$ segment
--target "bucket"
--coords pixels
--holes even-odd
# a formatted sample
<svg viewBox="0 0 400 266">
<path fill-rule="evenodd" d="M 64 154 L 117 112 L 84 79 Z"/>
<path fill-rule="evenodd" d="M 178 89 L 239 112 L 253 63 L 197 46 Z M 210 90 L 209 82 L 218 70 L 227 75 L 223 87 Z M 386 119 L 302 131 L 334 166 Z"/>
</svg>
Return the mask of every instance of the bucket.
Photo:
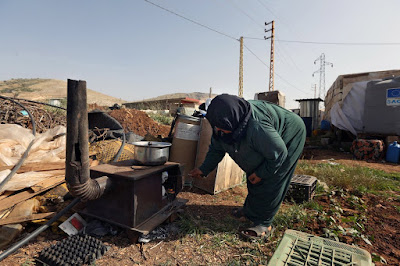
<svg viewBox="0 0 400 266">
<path fill-rule="evenodd" d="M 330 130 L 330 122 L 326 120 L 322 120 L 321 123 L 321 130 L 328 131 Z"/>
<path fill-rule="evenodd" d="M 183 173 L 184 186 L 192 186 L 192 178 L 187 175 L 194 167 L 196 158 L 197 150 L 197 146 L 199 138 L 200 126 L 200 118 L 190 116 L 182 115 L 178 115 L 176 122 L 172 141 L 172 145 L 170 151 L 170 155 L 169 160 L 173 162 L 177 162 L 183 164 L 184 168 Z"/>
<path fill-rule="evenodd" d="M 387 150 L 386 157 L 386 161 L 394 163 L 399 163 L 400 157 L 400 144 L 397 143 L 397 141 L 395 141 L 391 144 L 390 144 Z"/>
</svg>

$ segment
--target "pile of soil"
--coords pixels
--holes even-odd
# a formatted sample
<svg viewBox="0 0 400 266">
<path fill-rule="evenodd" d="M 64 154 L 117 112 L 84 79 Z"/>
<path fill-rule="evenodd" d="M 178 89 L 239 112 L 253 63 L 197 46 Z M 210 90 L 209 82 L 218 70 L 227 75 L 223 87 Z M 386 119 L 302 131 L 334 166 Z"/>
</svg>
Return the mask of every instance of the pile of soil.
<svg viewBox="0 0 400 266">
<path fill-rule="evenodd" d="M 106 111 L 110 110 L 108 106 L 101 106 L 96 103 L 92 103 L 87 105 L 89 106 L 87 107 L 89 112 L 95 110 L 99 110 Z"/>
<path fill-rule="evenodd" d="M 163 137 L 167 137 L 170 130 L 170 126 L 162 125 L 158 123 L 151 118 L 144 112 L 138 110 L 132 109 L 121 109 L 119 110 L 114 110 L 109 113 L 112 117 L 119 121 L 125 130 L 125 132 L 132 132 L 137 135 L 144 136 L 148 134 L 155 136 L 161 135 Z"/>
</svg>

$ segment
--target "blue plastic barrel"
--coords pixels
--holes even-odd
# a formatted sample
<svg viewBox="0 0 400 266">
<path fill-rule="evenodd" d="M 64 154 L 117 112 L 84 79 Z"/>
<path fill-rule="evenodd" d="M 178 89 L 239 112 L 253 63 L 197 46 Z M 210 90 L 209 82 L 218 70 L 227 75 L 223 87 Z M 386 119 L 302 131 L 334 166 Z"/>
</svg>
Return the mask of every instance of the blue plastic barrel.
<svg viewBox="0 0 400 266">
<path fill-rule="evenodd" d="M 391 144 L 390 144 L 387 150 L 386 157 L 386 161 L 389 162 L 395 163 L 399 163 L 400 157 L 400 144 L 397 143 L 397 141 L 395 141 Z"/>
<path fill-rule="evenodd" d="M 321 123 L 321 130 L 327 131 L 330 130 L 330 122 L 326 120 L 322 120 Z"/>
<path fill-rule="evenodd" d="M 307 137 L 311 137 L 312 133 L 312 117 L 302 117 L 304 123 L 306 128 L 306 135 Z"/>
</svg>

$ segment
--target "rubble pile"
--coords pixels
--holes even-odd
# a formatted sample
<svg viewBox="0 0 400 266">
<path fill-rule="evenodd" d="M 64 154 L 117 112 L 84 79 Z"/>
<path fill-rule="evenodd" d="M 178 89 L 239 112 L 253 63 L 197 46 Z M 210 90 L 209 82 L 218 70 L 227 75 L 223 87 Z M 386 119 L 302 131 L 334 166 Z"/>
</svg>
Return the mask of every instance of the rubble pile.
<svg viewBox="0 0 400 266">
<path fill-rule="evenodd" d="M 138 110 L 132 109 L 121 109 L 119 110 L 114 110 L 109 113 L 110 117 L 111 116 L 121 123 L 126 132 L 132 132 L 137 135 L 144 136 L 148 134 L 155 136 L 161 135 L 163 137 L 167 137 L 170 130 L 170 126 L 162 125 L 158 123 L 151 118 L 144 112 Z"/>
<path fill-rule="evenodd" d="M 35 121 L 36 125 L 36 131 L 39 133 L 45 132 L 49 129 L 53 128 L 58 125 L 66 126 L 66 111 L 52 107 L 30 102 L 23 101 L 18 101 L 27 108 L 32 115 Z M 32 123 L 30 118 L 27 112 L 19 105 L 7 100 L 0 99 L 0 124 L 17 124 L 22 126 L 26 128 L 32 129 Z"/>
</svg>

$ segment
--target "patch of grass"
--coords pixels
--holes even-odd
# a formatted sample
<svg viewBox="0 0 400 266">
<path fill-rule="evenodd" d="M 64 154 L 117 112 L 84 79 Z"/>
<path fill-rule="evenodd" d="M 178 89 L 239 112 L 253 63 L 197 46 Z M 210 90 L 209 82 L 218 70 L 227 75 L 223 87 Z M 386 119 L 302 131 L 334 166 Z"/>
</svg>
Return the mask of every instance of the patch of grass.
<svg viewBox="0 0 400 266">
<path fill-rule="evenodd" d="M 150 113 L 149 116 L 154 120 L 161 124 L 166 125 L 171 125 L 173 118 L 173 117 L 168 114 L 156 113 Z"/>
<path fill-rule="evenodd" d="M 240 222 L 232 217 L 227 216 L 222 219 L 218 219 L 213 217 L 206 218 L 196 218 L 191 215 L 185 212 L 180 218 L 178 222 L 179 228 L 180 226 L 180 231 L 182 235 L 188 235 L 200 237 L 202 235 L 206 234 L 215 235 L 219 233 L 223 233 L 231 234 L 235 235 L 239 226 Z"/>
<path fill-rule="evenodd" d="M 400 213 L 400 206 L 394 206 L 396 210 Z"/>
<path fill-rule="evenodd" d="M 26 87 L 18 87 L 16 88 L 5 88 L 1 90 L 0 91 L 2 93 L 11 93 L 28 92 L 32 92 L 36 90 Z"/>
<path fill-rule="evenodd" d="M 31 86 L 47 81 L 47 79 L 11 79 L 13 80 L 6 81 L 4 82 L 2 87 L 3 87 L 0 91 L 0 93 L 13 93 L 17 95 L 22 92 L 33 92 L 37 90 L 31 88 Z"/>
<path fill-rule="evenodd" d="M 376 175 L 381 176 L 385 178 L 394 180 L 399 181 L 400 181 L 400 172 L 394 173 L 388 173 L 381 170 L 375 169 L 369 169 Z"/>
<path fill-rule="evenodd" d="M 28 258 L 26 261 L 21 264 L 21 266 L 23 266 L 36 265 L 35 261 L 33 260 L 35 259 Z"/>
<path fill-rule="evenodd" d="M 48 112 L 55 115 L 61 115 L 66 116 L 67 111 L 59 108 L 43 105 L 43 108 Z M 65 106 L 61 106 L 65 108 L 67 107 Z"/>
<path fill-rule="evenodd" d="M 268 261 L 267 262 L 267 257 L 261 249 L 260 251 L 259 245 L 251 245 L 253 246 L 244 247 L 240 248 L 239 253 L 240 254 L 232 256 L 230 260 L 228 261 L 227 265 L 267 265 Z"/>
<path fill-rule="evenodd" d="M 230 246 L 235 246 L 239 245 L 239 239 L 237 235 L 237 234 L 230 232 L 225 232 L 223 233 L 215 233 L 212 237 L 211 242 L 212 240 L 212 246 L 209 247 L 212 249 L 226 247 L 227 245 Z"/>
<path fill-rule="evenodd" d="M 294 228 L 295 223 L 296 225 L 296 230 L 301 230 L 305 228 L 308 222 L 311 218 L 304 209 L 303 205 L 294 204 L 287 208 L 281 208 L 275 216 L 273 221 L 274 227 L 275 225 L 277 229 L 285 228 L 289 229 Z"/>
<path fill-rule="evenodd" d="M 185 235 L 192 235 L 194 236 L 204 234 L 207 232 L 206 228 L 201 225 L 201 221 L 196 219 L 192 216 L 186 213 L 184 213 L 180 218 L 178 222 L 178 224 L 180 228 L 180 234 Z"/>
<path fill-rule="evenodd" d="M 311 201 L 309 201 L 302 204 L 304 208 L 305 208 L 318 211 L 320 212 L 323 211 L 323 206 L 321 205 L 317 202 L 313 200 Z"/>
<path fill-rule="evenodd" d="M 325 182 L 330 186 L 341 188 L 364 193 L 368 191 L 380 191 L 389 190 L 400 191 L 400 173 L 388 173 L 378 170 L 365 167 L 356 166 L 352 167 L 344 165 L 332 165 L 324 163 L 316 164 L 312 164 L 305 162 L 299 162 L 296 173 L 316 176 L 320 180 Z"/>
</svg>

